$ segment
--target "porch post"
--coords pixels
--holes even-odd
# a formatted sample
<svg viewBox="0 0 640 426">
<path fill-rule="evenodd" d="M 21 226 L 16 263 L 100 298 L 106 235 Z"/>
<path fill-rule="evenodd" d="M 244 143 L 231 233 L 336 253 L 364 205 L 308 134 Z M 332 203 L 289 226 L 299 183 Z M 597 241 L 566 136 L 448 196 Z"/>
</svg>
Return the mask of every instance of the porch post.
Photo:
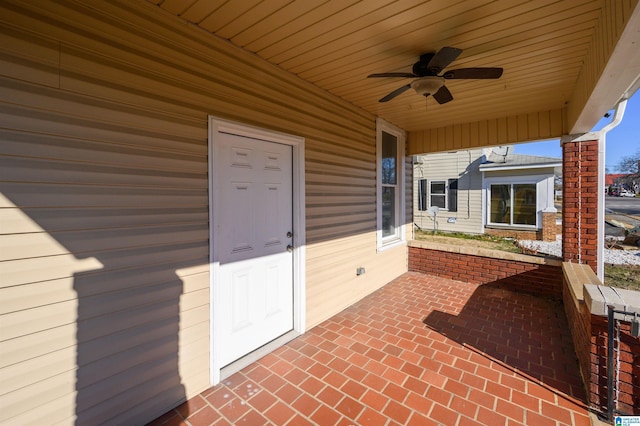
<svg viewBox="0 0 640 426">
<path fill-rule="evenodd" d="M 599 140 L 563 140 L 562 146 L 563 156 L 562 249 L 564 261 L 589 265 L 597 274 L 598 254 L 598 205 L 599 195 L 598 174 Z"/>
</svg>

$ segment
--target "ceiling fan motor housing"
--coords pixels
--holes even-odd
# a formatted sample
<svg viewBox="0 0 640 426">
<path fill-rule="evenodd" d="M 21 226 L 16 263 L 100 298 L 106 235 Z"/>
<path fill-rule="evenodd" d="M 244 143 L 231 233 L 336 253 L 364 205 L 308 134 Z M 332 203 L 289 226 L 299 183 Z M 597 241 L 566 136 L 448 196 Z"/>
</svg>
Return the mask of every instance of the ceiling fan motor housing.
<svg viewBox="0 0 640 426">
<path fill-rule="evenodd" d="M 426 63 L 418 62 L 413 65 L 412 70 L 413 74 L 417 76 L 423 76 L 430 75 L 430 73 Z"/>
<path fill-rule="evenodd" d="M 422 95 L 435 94 L 444 84 L 444 78 L 435 76 L 428 76 L 430 77 L 425 77 L 415 80 L 411 83 L 411 88 L 415 90 L 418 94 Z"/>
</svg>

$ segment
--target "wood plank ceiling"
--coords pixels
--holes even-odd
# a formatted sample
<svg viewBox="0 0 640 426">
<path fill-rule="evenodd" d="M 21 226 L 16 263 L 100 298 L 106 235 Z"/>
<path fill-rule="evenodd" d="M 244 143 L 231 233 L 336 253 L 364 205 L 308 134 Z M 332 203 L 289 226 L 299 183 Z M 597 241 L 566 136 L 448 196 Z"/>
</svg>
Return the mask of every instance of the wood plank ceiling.
<svg viewBox="0 0 640 426">
<path fill-rule="evenodd" d="M 348 101 L 409 131 L 415 131 L 508 116 L 563 108 L 572 95 L 605 1 L 598 0 L 362 0 L 148 0 L 165 10 L 227 40 Z M 453 102 L 441 105 L 410 90 L 387 103 L 379 103 L 378 99 L 412 80 L 397 78 L 367 79 L 367 74 L 384 72 L 411 72 L 411 66 L 422 53 L 436 51 L 446 45 L 463 49 L 462 54 L 447 68 L 476 67 L 504 67 L 504 75 L 498 80 L 448 80 L 446 85 L 454 96 Z"/>
</svg>

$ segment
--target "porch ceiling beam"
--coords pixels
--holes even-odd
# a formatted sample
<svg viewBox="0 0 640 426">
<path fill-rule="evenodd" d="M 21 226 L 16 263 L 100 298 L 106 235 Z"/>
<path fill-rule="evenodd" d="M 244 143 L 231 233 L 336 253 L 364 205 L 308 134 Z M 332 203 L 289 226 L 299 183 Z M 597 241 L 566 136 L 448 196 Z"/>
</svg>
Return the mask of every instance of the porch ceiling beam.
<svg viewBox="0 0 640 426">
<path fill-rule="evenodd" d="M 427 153 L 458 150 L 488 146 L 518 143 L 557 138 L 561 138 L 566 127 L 566 109 L 556 109 L 525 114 L 521 114 L 486 120 L 452 125 L 420 131 L 409 132 L 408 139 L 408 155 L 414 155 Z"/>
</svg>

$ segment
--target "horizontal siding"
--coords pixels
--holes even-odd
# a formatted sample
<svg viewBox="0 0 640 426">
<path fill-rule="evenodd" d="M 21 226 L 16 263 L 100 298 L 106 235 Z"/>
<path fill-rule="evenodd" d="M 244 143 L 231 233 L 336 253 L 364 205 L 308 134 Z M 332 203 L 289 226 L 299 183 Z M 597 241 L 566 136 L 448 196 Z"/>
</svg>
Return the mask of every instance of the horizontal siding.
<svg viewBox="0 0 640 426">
<path fill-rule="evenodd" d="M 414 223 L 428 233 L 434 230 L 434 219 L 424 211 L 418 210 L 418 191 L 419 179 L 427 179 L 428 183 L 434 180 L 446 180 L 455 178 L 459 179 L 458 186 L 458 207 L 457 212 L 441 211 L 437 219 L 437 229 L 442 231 L 463 232 L 477 234 L 483 232 L 482 203 L 482 174 L 477 170 L 483 154 L 481 149 L 468 150 L 424 155 L 418 157 L 419 164 L 415 165 L 413 186 L 414 212 Z M 449 223 L 447 218 L 455 218 L 455 223 Z"/>
<path fill-rule="evenodd" d="M 377 253 L 375 233 L 375 117 L 229 44 L 187 25 L 146 2 L 53 1 L 36 5 L 11 0 L 0 5 L 0 163 L 0 275 L 1 355 L 0 380 L 3 384 L 1 424 L 96 423 L 126 424 L 145 423 L 209 386 L 209 316 L 207 120 L 208 114 L 305 137 L 307 276 L 307 323 L 311 327 L 407 271 L 406 246 Z M 355 266 L 366 266 L 367 274 L 356 278 Z"/>
<path fill-rule="evenodd" d="M 343 238 L 339 240 L 314 244 L 307 246 L 307 258 L 308 262 L 307 277 L 307 327 L 315 326 L 327 318 L 327 312 L 334 314 L 339 312 L 392 280 L 407 270 L 407 249 L 405 245 L 387 250 L 382 255 L 376 251 L 376 232 L 370 232 L 365 234 Z M 364 267 L 366 272 L 361 276 L 356 275 L 357 267 Z"/>
</svg>

